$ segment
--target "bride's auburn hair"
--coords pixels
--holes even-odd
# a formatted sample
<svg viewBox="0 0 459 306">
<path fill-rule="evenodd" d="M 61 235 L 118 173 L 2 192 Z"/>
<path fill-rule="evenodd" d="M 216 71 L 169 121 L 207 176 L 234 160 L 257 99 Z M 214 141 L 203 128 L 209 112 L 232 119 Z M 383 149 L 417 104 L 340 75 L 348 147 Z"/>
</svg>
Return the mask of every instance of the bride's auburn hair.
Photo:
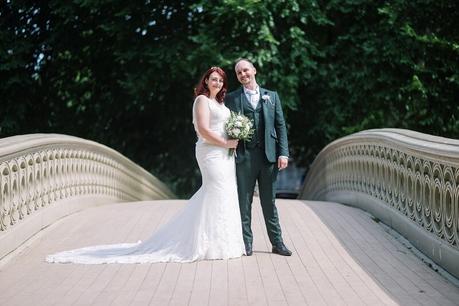
<svg viewBox="0 0 459 306">
<path fill-rule="evenodd" d="M 227 79 L 226 74 L 222 68 L 214 66 L 207 70 L 196 87 L 194 91 L 196 97 L 200 95 L 204 95 L 208 97 L 209 99 L 210 93 L 210 92 L 206 83 L 206 79 L 208 81 L 210 76 L 213 72 L 217 72 L 223 79 L 223 84 L 221 89 L 216 96 L 216 100 L 220 103 L 223 103 L 227 90 Z"/>
</svg>

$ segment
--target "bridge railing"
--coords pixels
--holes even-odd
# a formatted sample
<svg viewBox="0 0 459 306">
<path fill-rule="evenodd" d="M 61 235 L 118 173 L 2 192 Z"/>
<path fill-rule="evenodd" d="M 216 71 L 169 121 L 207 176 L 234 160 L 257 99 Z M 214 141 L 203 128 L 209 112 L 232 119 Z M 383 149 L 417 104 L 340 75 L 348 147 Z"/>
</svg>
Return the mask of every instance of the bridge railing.
<svg viewBox="0 0 459 306">
<path fill-rule="evenodd" d="M 64 216 L 86 207 L 104 203 L 128 201 L 165 199 L 175 197 L 166 186 L 152 175 L 119 153 L 101 144 L 71 136 L 55 134 L 31 134 L 0 139 L 0 258 L 12 251 L 38 231 Z"/>
<path fill-rule="evenodd" d="M 400 129 L 379 129 L 364 131 L 336 140 L 323 149 L 313 163 L 306 177 L 304 187 L 300 195 L 300 199 L 331 201 L 356 206 L 369 212 L 397 231 L 410 241 L 415 247 L 452 274 L 459 278 L 459 141 Z"/>
</svg>

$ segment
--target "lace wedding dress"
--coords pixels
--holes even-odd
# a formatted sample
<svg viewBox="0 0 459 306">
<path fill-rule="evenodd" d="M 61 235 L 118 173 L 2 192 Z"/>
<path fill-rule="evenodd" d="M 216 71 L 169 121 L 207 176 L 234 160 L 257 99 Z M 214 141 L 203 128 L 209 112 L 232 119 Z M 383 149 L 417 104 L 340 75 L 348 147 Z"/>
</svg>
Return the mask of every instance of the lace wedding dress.
<svg viewBox="0 0 459 306">
<path fill-rule="evenodd" d="M 74 250 L 66 251 L 47 256 L 46 261 L 50 262 L 63 263 L 100 264 L 107 263 L 142 263 L 165 262 L 189 262 L 206 259 L 225 259 L 239 257 L 245 253 L 237 193 L 234 156 L 228 157 L 228 149 L 208 144 L 198 133 L 198 140 L 196 144 L 196 156 L 202 176 L 202 186 L 192 197 L 181 211 L 144 242 L 92 246 Z M 210 112 L 210 128 L 221 135 L 225 135 L 224 124 L 230 114 L 228 107 L 206 98 Z M 193 105 L 193 119 L 195 110 L 195 105 Z"/>
</svg>

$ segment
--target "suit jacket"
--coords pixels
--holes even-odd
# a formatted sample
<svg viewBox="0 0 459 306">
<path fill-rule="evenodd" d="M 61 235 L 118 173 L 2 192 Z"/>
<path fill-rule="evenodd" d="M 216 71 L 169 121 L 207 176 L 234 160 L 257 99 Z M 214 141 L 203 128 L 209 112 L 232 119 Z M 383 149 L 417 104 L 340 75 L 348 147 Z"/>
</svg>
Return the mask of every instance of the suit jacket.
<svg viewBox="0 0 459 306">
<path fill-rule="evenodd" d="M 287 133 L 285 122 L 281 105 L 277 92 L 268 90 L 260 87 L 260 99 L 259 103 L 262 103 L 262 108 L 265 128 L 264 135 L 264 147 L 266 156 L 269 162 L 276 163 L 278 156 L 289 156 Z M 243 114 L 243 103 L 249 103 L 242 87 L 227 94 L 225 98 L 225 105 L 234 112 Z M 238 144 L 236 162 L 240 162 L 244 159 L 245 151 L 245 144 Z M 268 96 L 270 98 L 263 99 L 264 96 Z"/>
</svg>

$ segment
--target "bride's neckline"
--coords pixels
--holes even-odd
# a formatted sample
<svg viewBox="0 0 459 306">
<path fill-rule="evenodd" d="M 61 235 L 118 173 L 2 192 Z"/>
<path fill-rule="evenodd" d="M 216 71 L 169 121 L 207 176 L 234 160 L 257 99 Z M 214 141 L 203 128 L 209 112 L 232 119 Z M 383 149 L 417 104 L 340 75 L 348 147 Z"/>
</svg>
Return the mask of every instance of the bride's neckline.
<svg viewBox="0 0 459 306">
<path fill-rule="evenodd" d="M 213 102 L 219 106 L 224 106 L 224 103 L 221 103 L 219 102 L 215 99 L 207 97 L 207 99 Z"/>
</svg>

